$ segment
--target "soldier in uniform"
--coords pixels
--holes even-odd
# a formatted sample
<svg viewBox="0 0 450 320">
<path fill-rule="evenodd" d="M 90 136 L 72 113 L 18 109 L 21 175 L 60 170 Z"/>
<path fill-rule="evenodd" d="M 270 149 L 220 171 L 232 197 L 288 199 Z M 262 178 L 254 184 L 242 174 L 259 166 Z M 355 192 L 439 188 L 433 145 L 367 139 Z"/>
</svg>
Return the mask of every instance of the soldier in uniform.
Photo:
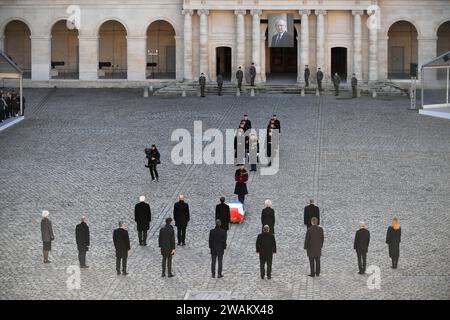
<svg viewBox="0 0 450 320">
<path fill-rule="evenodd" d="M 305 87 L 308 87 L 309 85 L 310 70 L 308 66 L 309 65 L 305 65 L 304 75 L 305 83 Z"/>
<path fill-rule="evenodd" d="M 217 76 L 218 93 L 219 96 L 222 96 L 222 92 L 223 80 L 222 74 L 219 73 Z"/>
<path fill-rule="evenodd" d="M 205 93 L 206 79 L 203 72 L 202 74 L 201 72 L 201 76 L 199 77 L 199 81 L 201 92 L 201 97 L 205 97 Z"/>
<path fill-rule="evenodd" d="M 355 73 L 353 73 L 352 76 L 351 81 L 352 93 L 352 97 L 355 98 L 357 97 L 357 79 Z"/>
<path fill-rule="evenodd" d="M 256 69 L 254 64 L 253 61 L 249 70 L 249 72 L 251 79 L 251 86 L 254 86 L 254 83 L 256 75 Z"/>
<path fill-rule="evenodd" d="M 338 74 L 339 73 L 335 73 L 332 80 L 334 85 L 335 95 L 335 96 L 339 96 L 339 87 L 341 80 Z"/>
<path fill-rule="evenodd" d="M 322 91 L 322 87 L 323 73 L 321 70 L 321 68 L 318 68 L 317 75 L 316 74 L 317 78 L 317 82 L 319 91 Z"/>
<path fill-rule="evenodd" d="M 241 119 L 241 125 L 243 122 L 244 126 L 244 132 L 252 128 L 251 122 L 248 118 L 248 114 L 244 114 L 242 121 Z"/>
<path fill-rule="evenodd" d="M 240 92 L 242 92 L 242 84 L 243 76 L 243 72 L 241 68 L 241 66 L 239 66 L 239 68 L 236 73 L 236 78 L 238 82 L 238 87 Z"/>
</svg>

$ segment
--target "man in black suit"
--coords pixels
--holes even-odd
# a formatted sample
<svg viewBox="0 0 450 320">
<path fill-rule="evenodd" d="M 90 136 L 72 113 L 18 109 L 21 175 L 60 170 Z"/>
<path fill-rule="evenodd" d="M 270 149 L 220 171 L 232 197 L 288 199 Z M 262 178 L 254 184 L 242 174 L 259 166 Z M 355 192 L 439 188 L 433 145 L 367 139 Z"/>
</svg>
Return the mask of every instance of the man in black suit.
<svg viewBox="0 0 450 320">
<path fill-rule="evenodd" d="M 224 229 L 221 228 L 221 220 L 217 219 L 216 222 L 216 227 L 210 231 L 209 240 L 209 248 L 211 249 L 211 253 L 212 261 L 211 266 L 212 278 L 215 278 L 215 272 L 216 260 L 218 260 L 218 278 L 223 278 L 222 271 L 222 265 L 224 250 L 226 249 L 227 233 Z"/>
<path fill-rule="evenodd" d="M 89 228 L 87 224 L 87 220 L 85 216 L 84 215 L 81 219 L 81 223 L 76 226 L 76 242 L 79 254 L 79 256 L 78 254 L 79 260 L 80 268 L 87 268 L 90 267 L 86 265 L 86 253 L 89 249 L 90 243 L 90 237 Z"/>
<path fill-rule="evenodd" d="M 177 233 L 178 245 L 185 245 L 185 238 L 187 225 L 190 220 L 189 206 L 188 204 L 184 202 L 184 195 L 180 194 L 178 198 L 180 200 L 174 204 L 174 209 L 173 213 L 174 215 L 175 225 L 177 228 Z"/>
<path fill-rule="evenodd" d="M 275 24 L 275 26 L 277 33 L 272 38 L 271 43 L 271 47 L 293 47 L 294 45 L 294 37 L 285 30 L 287 30 L 287 26 L 286 21 L 282 19 L 278 19 Z"/>
<path fill-rule="evenodd" d="M 251 80 L 251 86 L 255 86 L 254 85 L 256 74 L 256 68 L 254 63 L 252 61 L 251 66 L 249 69 L 249 72 Z"/>
<path fill-rule="evenodd" d="M 310 266 L 310 270 L 311 272 L 309 276 L 312 277 L 319 276 L 320 272 L 320 264 L 321 250 L 323 246 L 324 239 L 324 235 L 323 230 L 318 224 L 318 219 L 314 217 L 311 220 L 312 226 L 307 230 L 305 238 L 304 249 L 307 250 L 307 254 L 309 258 Z"/>
<path fill-rule="evenodd" d="M 366 269 L 366 260 L 370 239 L 370 233 L 365 227 L 365 223 L 360 221 L 359 225 L 359 229 L 360 228 L 356 233 L 354 241 L 354 249 L 356 250 L 358 261 L 359 274 L 364 274 Z"/>
<path fill-rule="evenodd" d="M 130 249 L 130 242 L 128 232 L 125 228 L 125 223 L 119 220 L 119 228 L 113 231 L 113 240 L 116 252 L 116 266 L 117 274 L 120 275 L 120 266 L 122 260 L 122 275 L 127 275 L 128 274 L 126 270 L 127 264 L 128 252 Z"/>
<path fill-rule="evenodd" d="M 316 217 L 318 221 L 317 225 L 318 224 L 320 224 L 320 211 L 318 207 L 314 205 L 314 199 L 310 199 L 309 202 L 311 203 L 307 206 L 305 206 L 304 211 L 304 223 L 307 227 L 307 228 L 311 227 L 311 219 L 314 217 Z"/>
<path fill-rule="evenodd" d="M 160 229 L 159 238 L 159 246 L 161 249 L 161 253 L 163 258 L 162 261 L 162 277 L 165 277 L 166 264 L 167 265 L 168 277 L 173 277 L 172 270 L 172 257 L 175 253 L 175 233 L 171 224 L 172 218 L 168 217 L 166 220 L 166 225 Z"/>
<path fill-rule="evenodd" d="M 261 279 L 264 279 L 265 275 L 265 264 L 267 264 L 267 278 L 271 280 L 272 264 L 273 254 L 276 253 L 276 243 L 274 235 L 270 233 L 270 229 L 269 226 L 265 225 L 262 233 L 258 235 L 256 243 L 256 251 L 259 255 L 260 259 L 260 267 Z"/>
<path fill-rule="evenodd" d="M 140 202 L 135 205 L 135 220 L 137 224 L 137 228 L 139 241 L 139 245 L 143 246 L 147 246 L 147 232 L 149 229 L 149 225 L 151 221 L 151 210 L 149 204 L 145 203 L 145 196 L 140 196 Z"/>
<path fill-rule="evenodd" d="M 225 203 L 225 197 L 221 197 L 220 200 L 221 204 L 216 205 L 215 218 L 216 220 L 220 220 L 221 222 L 221 228 L 226 231 L 228 231 L 229 227 L 230 219 L 230 210 L 229 206 Z"/>
</svg>

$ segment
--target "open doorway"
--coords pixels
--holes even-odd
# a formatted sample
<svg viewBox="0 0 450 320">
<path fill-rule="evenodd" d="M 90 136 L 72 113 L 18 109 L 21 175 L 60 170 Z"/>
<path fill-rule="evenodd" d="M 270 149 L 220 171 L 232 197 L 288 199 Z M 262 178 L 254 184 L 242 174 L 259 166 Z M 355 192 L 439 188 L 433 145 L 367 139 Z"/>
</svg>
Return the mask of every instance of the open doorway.
<svg viewBox="0 0 450 320">
<path fill-rule="evenodd" d="M 231 81 L 232 59 L 232 51 L 230 47 L 217 47 L 216 50 L 216 75 L 220 73 L 222 74 L 224 81 Z"/>
<path fill-rule="evenodd" d="M 268 32 L 266 29 L 266 49 L 269 65 L 266 64 L 266 82 L 297 82 L 297 49 L 297 41 L 295 40 L 293 42 L 293 47 L 268 47 Z M 294 30 L 294 40 L 297 39 L 297 32 L 295 27 Z"/>
<path fill-rule="evenodd" d="M 346 82 L 347 80 L 347 48 L 341 47 L 335 47 L 331 49 L 331 75 L 329 76 L 333 76 L 337 72 L 342 82 Z"/>
</svg>

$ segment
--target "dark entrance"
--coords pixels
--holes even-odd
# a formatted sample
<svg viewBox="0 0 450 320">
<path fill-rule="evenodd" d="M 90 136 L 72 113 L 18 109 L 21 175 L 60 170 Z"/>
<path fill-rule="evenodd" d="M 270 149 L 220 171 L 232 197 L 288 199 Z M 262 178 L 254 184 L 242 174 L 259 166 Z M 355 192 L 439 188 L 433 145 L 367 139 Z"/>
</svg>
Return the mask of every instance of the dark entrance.
<svg viewBox="0 0 450 320">
<path fill-rule="evenodd" d="M 231 71 L 232 61 L 231 63 L 232 52 L 230 47 L 217 47 L 216 50 L 216 74 L 217 74 L 221 73 L 223 77 L 224 81 L 231 81 Z"/>
<path fill-rule="evenodd" d="M 331 49 L 331 76 L 335 74 L 337 72 L 340 77 L 342 82 L 347 80 L 347 48 L 341 47 L 335 47 Z"/>
<path fill-rule="evenodd" d="M 284 47 L 280 48 L 274 47 L 269 48 L 269 53 L 268 57 L 270 60 L 270 73 L 268 73 L 266 77 L 267 81 L 297 81 L 297 33 L 296 28 L 294 28 L 294 47 Z M 266 29 L 266 49 L 268 46 L 268 32 Z"/>
</svg>

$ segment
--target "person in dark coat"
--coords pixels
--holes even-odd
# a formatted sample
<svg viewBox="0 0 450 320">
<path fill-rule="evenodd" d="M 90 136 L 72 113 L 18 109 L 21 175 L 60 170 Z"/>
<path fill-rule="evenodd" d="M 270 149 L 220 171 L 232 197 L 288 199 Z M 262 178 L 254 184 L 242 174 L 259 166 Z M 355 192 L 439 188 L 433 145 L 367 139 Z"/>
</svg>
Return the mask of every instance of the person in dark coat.
<svg viewBox="0 0 450 320">
<path fill-rule="evenodd" d="M 120 275 L 120 267 L 122 261 L 122 274 L 127 276 L 127 265 L 128 251 L 131 249 L 129 235 L 127 230 L 125 230 L 125 223 L 119 220 L 119 228 L 113 231 L 113 240 L 116 252 L 116 270 L 118 275 Z"/>
<path fill-rule="evenodd" d="M 269 161 L 268 166 L 271 166 L 272 158 L 272 141 L 273 131 L 276 130 L 275 125 L 275 123 L 271 123 L 269 128 L 267 132 L 266 146 L 266 150 L 267 158 L 269 158 Z"/>
<path fill-rule="evenodd" d="M 273 114 L 269 123 L 269 127 L 273 121 L 274 127 L 274 128 L 279 130 L 279 133 L 281 133 L 281 125 L 279 119 L 278 119 L 276 114 Z"/>
<path fill-rule="evenodd" d="M 251 82 L 251 86 L 255 86 L 254 85 L 256 74 L 256 70 L 255 65 L 252 61 L 251 66 L 249 69 L 249 71 Z"/>
<path fill-rule="evenodd" d="M 339 96 L 339 87 L 341 80 L 338 74 L 339 73 L 335 73 L 332 79 L 332 80 L 334 87 L 335 92 L 335 96 Z"/>
<path fill-rule="evenodd" d="M 252 128 L 252 126 L 251 122 L 248 117 L 248 114 L 244 114 L 243 119 L 241 121 L 241 125 L 243 122 L 244 126 L 244 132 Z"/>
<path fill-rule="evenodd" d="M 248 173 L 246 169 L 245 168 L 244 164 L 240 164 L 238 170 L 236 170 L 235 175 L 235 179 L 236 183 L 235 187 L 234 194 L 238 195 L 238 199 L 244 206 L 245 196 L 247 193 L 248 195 L 247 187 L 246 183 L 248 179 Z"/>
<path fill-rule="evenodd" d="M 217 76 L 218 93 L 219 96 L 222 96 L 223 78 L 222 74 L 220 74 L 220 72 Z"/>
<path fill-rule="evenodd" d="M 4 99 L 4 94 L 1 90 L 0 92 L 0 123 L 7 118 L 6 117 L 6 101 Z"/>
<path fill-rule="evenodd" d="M 311 203 L 307 206 L 305 206 L 304 211 L 304 223 L 307 227 L 307 228 L 311 227 L 311 219 L 314 217 L 316 217 L 318 221 L 318 224 L 320 224 L 320 211 L 319 207 L 315 206 L 314 203 L 314 199 L 310 199 L 309 202 Z"/>
<path fill-rule="evenodd" d="M 354 249 L 356 250 L 358 262 L 359 274 L 364 274 L 366 270 L 366 260 L 370 239 L 370 233 L 365 227 L 365 226 L 364 222 L 360 222 L 359 227 L 360 228 L 356 233 L 354 241 Z"/>
<path fill-rule="evenodd" d="M 149 229 L 149 225 L 151 221 L 151 210 L 149 205 L 145 201 L 145 196 L 140 196 L 139 203 L 135 205 L 135 221 L 137 224 L 137 228 L 139 241 L 139 245 L 143 246 L 147 246 L 147 232 Z"/>
<path fill-rule="evenodd" d="M 276 241 L 274 235 L 270 233 L 270 226 L 264 225 L 262 233 L 258 235 L 256 243 L 256 251 L 259 255 L 260 259 L 260 269 L 261 279 L 264 279 L 265 275 L 265 266 L 267 263 L 267 278 L 271 280 L 272 266 L 273 254 L 276 253 Z"/>
<path fill-rule="evenodd" d="M 220 204 L 216 205 L 215 214 L 215 219 L 221 221 L 221 225 L 220 226 L 223 230 L 227 231 L 229 230 L 230 216 L 230 210 L 229 206 L 225 203 L 225 197 L 221 197 L 220 200 Z"/>
<path fill-rule="evenodd" d="M 216 260 L 218 260 L 218 278 L 223 278 L 222 271 L 222 264 L 224 251 L 227 245 L 226 240 L 227 242 L 227 232 L 221 228 L 221 220 L 217 219 L 216 222 L 216 227 L 210 231 L 209 238 L 209 247 L 211 251 L 211 255 L 212 259 L 211 266 L 212 278 L 215 278 L 215 272 Z"/>
<path fill-rule="evenodd" d="M 398 261 L 400 253 L 401 231 L 400 222 L 399 224 L 398 218 L 394 217 L 392 220 L 391 225 L 388 229 L 387 231 L 386 242 L 388 244 L 389 250 L 389 255 L 392 260 L 392 266 L 390 266 L 394 269 L 397 269 Z"/>
<path fill-rule="evenodd" d="M 243 76 L 243 72 L 241 68 L 241 66 L 239 66 L 238 70 L 236 72 L 236 77 L 238 84 L 238 88 L 241 93 L 242 91 L 242 86 Z"/>
<path fill-rule="evenodd" d="M 168 277 L 173 277 L 174 275 L 172 272 L 172 257 L 175 253 L 175 234 L 172 224 L 172 218 L 168 217 L 165 221 L 166 225 L 160 229 L 158 241 L 161 249 L 162 259 L 162 277 L 165 277 L 166 265 L 168 272 Z"/>
<path fill-rule="evenodd" d="M 78 254 L 80 266 L 80 268 L 86 268 L 90 267 L 86 265 L 86 253 L 89 249 L 90 243 L 90 238 L 89 227 L 87 224 L 87 220 L 85 216 L 84 215 L 81 219 L 81 223 L 76 226 L 76 231 L 75 229 L 76 237 L 76 242 L 79 254 Z"/>
<path fill-rule="evenodd" d="M 323 91 L 322 90 L 322 87 L 323 73 L 320 68 L 319 67 L 316 75 L 318 87 L 319 92 Z"/>
<path fill-rule="evenodd" d="M 275 218 L 275 213 L 273 209 L 272 208 L 272 201 L 270 200 L 265 200 L 265 208 L 262 210 L 261 219 L 262 226 L 268 225 L 270 228 L 270 233 L 272 234 L 276 233 L 274 232 Z"/>
<path fill-rule="evenodd" d="M 358 83 L 355 73 L 352 74 L 351 82 L 352 94 L 352 98 L 357 98 L 357 83 Z"/>
<path fill-rule="evenodd" d="M 178 245 L 185 245 L 186 228 L 190 219 L 189 205 L 184 202 L 184 195 L 180 194 L 178 198 L 180 200 L 174 204 L 174 209 L 173 213 L 174 215 L 175 225 L 177 228 L 177 233 Z"/>
<path fill-rule="evenodd" d="M 201 97 L 205 97 L 206 78 L 204 75 L 204 73 L 201 73 L 200 78 L 199 76 L 199 81 L 201 93 Z"/>
<path fill-rule="evenodd" d="M 152 181 L 155 181 L 155 177 L 156 177 L 156 181 L 159 181 L 159 175 L 157 169 L 157 165 L 160 164 L 160 154 L 155 144 L 152 144 L 151 148 L 149 149 L 145 149 L 146 157 L 148 159 L 148 163 L 146 167 L 148 167 L 149 168 L 152 179 Z"/>
<path fill-rule="evenodd" d="M 41 229 L 41 233 L 43 244 L 43 251 L 44 263 L 48 263 L 52 262 L 48 259 L 49 257 L 49 253 L 51 250 L 51 242 L 55 239 L 54 235 L 51 221 L 48 219 L 49 213 L 49 212 L 45 210 L 42 212 Z"/>
<path fill-rule="evenodd" d="M 305 87 L 308 87 L 309 85 L 310 70 L 308 66 L 309 65 L 305 65 L 304 76 L 305 83 Z"/>
<path fill-rule="evenodd" d="M 310 266 L 310 277 L 319 276 L 320 272 L 320 264 L 321 250 L 323 246 L 324 240 L 324 233 L 322 228 L 318 224 L 318 219 L 314 217 L 311 220 L 312 226 L 308 228 L 305 238 L 304 249 L 307 250 L 307 254 L 309 258 Z"/>
</svg>

